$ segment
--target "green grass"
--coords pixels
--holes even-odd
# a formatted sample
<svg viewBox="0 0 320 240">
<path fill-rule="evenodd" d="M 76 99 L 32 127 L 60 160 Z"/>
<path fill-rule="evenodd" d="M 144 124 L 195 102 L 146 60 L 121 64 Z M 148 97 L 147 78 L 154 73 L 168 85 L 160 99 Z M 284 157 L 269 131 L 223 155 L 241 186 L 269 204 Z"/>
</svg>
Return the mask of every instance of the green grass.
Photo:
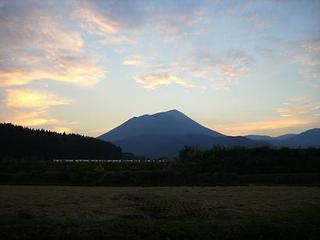
<svg viewBox="0 0 320 240">
<path fill-rule="evenodd" d="M 133 239 L 318 239 L 320 226 L 320 189 L 316 187 L 263 187 L 259 186 L 239 187 L 154 187 L 150 188 L 134 187 L 68 187 L 46 186 L 0 186 L 0 239 Z"/>
</svg>

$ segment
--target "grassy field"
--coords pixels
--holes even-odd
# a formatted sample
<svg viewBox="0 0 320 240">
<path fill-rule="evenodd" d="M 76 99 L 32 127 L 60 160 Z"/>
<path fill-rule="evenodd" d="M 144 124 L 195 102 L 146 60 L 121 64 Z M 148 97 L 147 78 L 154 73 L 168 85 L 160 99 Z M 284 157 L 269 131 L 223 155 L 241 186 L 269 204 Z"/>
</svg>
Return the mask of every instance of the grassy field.
<svg viewBox="0 0 320 240">
<path fill-rule="evenodd" d="M 166 239 L 319 239 L 320 233 L 320 189 L 316 187 L 263 187 L 259 186 L 237 187 L 156 187 L 152 188 L 132 187 L 69 187 L 47 186 L 0 186 L 0 239 Z"/>
</svg>

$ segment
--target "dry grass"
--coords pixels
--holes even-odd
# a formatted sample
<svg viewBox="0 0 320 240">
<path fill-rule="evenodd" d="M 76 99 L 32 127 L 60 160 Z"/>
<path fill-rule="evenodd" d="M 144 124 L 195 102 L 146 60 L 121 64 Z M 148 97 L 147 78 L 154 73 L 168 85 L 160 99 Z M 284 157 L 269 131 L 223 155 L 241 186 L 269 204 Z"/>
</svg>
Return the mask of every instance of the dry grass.
<svg viewBox="0 0 320 240">
<path fill-rule="evenodd" d="M 134 237 L 160 239 L 164 236 L 170 239 L 177 239 L 182 236 L 201 239 L 218 237 L 228 239 L 236 239 L 241 236 L 248 239 L 252 235 L 253 239 L 261 235 L 260 239 L 267 239 L 274 234 L 281 237 L 290 235 L 289 231 L 293 231 L 295 237 L 314 237 L 320 220 L 320 192 L 318 187 L 262 187 L 258 186 L 240 187 L 156 187 L 152 188 L 130 187 L 69 187 L 47 186 L 0 186 L 0 229 L 5 238 L 36 238 L 45 236 L 49 238 L 60 238 L 65 236 L 84 239 L 97 237 L 126 238 Z M 19 230 L 25 233 L 23 235 L 19 234 Z M 224 235 L 226 231 L 230 235 Z"/>
</svg>

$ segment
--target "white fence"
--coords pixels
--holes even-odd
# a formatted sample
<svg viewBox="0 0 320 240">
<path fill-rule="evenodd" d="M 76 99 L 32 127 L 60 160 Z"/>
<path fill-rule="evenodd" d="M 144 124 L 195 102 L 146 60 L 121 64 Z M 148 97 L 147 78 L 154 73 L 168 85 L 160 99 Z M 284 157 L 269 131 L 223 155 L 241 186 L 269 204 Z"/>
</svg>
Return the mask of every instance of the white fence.
<svg viewBox="0 0 320 240">
<path fill-rule="evenodd" d="M 53 162 L 65 162 L 88 163 L 99 163 L 97 162 L 106 163 L 132 163 L 134 162 L 141 163 L 139 162 L 143 163 L 147 162 L 152 163 L 158 162 L 157 163 L 163 162 L 167 162 L 168 160 L 161 159 L 159 160 L 155 160 L 149 159 L 145 160 L 131 159 L 111 160 L 95 159 L 54 159 Z"/>
</svg>

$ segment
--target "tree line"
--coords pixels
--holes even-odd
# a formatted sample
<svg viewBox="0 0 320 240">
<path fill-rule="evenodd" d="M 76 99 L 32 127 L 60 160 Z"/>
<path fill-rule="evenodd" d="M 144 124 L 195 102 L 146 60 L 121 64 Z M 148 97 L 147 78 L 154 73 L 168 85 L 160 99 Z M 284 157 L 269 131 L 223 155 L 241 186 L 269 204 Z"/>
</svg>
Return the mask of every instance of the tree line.
<svg viewBox="0 0 320 240">
<path fill-rule="evenodd" d="M 295 149 L 289 148 L 278 148 L 266 147 L 250 148 L 236 147 L 232 148 L 214 147 L 209 150 L 201 150 L 195 147 L 186 146 L 180 151 L 178 159 L 177 158 L 176 168 L 184 171 L 201 173 L 205 172 L 212 173 L 225 173 L 248 174 L 288 173 L 316 172 L 320 173 L 320 148 Z"/>
<path fill-rule="evenodd" d="M 299 149 L 263 147 L 255 148 L 244 148 L 238 147 L 230 148 L 214 147 L 208 150 L 202 150 L 198 148 L 187 146 L 182 149 L 177 157 L 171 161 L 162 162 L 158 161 L 124 162 L 55 162 L 50 160 L 59 158 L 68 159 L 118 159 L 130 157 L 134 158 L 135 156 L 122 153 L 120 148 L 112 144 L 95 139 L 74 134 L 60 134 L 44 130 L 34 130 L 8 124 L 0 124 L 0 184 L 44 184 L 73 185 L 142 186 L 210 185 L 274 184 L 320 184 L 320 148 Z"/>
<path fill-rule="evenodd" d="M 87 137 L 75 134 L 58 133 L 46 130 L 36 130 L 7 123 L 0 123 L 0 160 L 10 159 L 37 160 L 68 159 L 121 159 L 122 155 L 121 148 L 114 145 L 114 144 L 102 141 L 91 137 Z"/>
</svg>

